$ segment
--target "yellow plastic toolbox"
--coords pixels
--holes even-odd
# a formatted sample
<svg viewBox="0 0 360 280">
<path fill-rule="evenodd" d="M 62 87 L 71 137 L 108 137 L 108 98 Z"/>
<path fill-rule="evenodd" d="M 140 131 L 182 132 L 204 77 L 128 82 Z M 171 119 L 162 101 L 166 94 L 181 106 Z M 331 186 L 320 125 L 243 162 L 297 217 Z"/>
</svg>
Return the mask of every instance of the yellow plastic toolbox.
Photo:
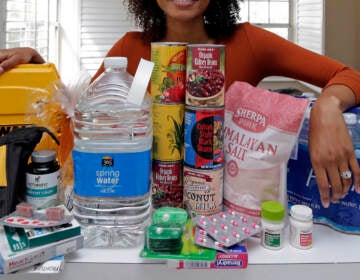
<svg viewBox="0 0 360 280">
<path fill-rule="evenodd" d="M 44 118 L 43 108 L 48 108 L 49 103 L 53 102 L 52 97 L 55 89 L 60 83 L 60 77 L 54 64 L 50 63 L 44 64 L 26 64 L 20 65 L 0 75 L 0 136 L 7 134 L 16 127 L 26 126 L 34 124 L 38 125 L 47 126 L 49 119 Z M 55 142 L 49 136 L 44 134 L 44 136 L 37 148 L 52 148 L 57 149 Z M 54 127 L 48 127 L 53 133 L 58 134 L 58 130 L 57 126 L 62 125 L 55 122 Z"/>
</svg>

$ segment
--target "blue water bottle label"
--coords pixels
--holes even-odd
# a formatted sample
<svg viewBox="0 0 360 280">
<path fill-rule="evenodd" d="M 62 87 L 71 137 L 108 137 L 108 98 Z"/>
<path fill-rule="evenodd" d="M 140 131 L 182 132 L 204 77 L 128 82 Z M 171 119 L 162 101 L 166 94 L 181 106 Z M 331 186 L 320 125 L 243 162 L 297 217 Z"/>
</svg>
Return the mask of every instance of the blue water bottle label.
<svg viewBox="0 0 360 280">
<path fill-rule="evenodd" d="M 74 172 L 74 191 L 77 195 L 84 196 L 100 196 L 113 197 L 117 196 L 126 197 L 134 197 L 143 195 L 149 192 L 150 188 L 151 156 L 151 150 L 132 153 L 92 153 L 73 150 Z"/>
</svg>

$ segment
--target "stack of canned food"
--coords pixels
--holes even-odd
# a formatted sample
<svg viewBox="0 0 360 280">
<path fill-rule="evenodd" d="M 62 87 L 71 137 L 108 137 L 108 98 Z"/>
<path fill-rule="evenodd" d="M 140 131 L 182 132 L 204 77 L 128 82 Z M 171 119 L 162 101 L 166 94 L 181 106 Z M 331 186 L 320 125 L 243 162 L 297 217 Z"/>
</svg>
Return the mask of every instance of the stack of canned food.
<svg viewBox="0 0 360 280">
<path fill-rule="evenodd" d="M 186 77 L 186 61 L 187 45 L 184 43 L 172 43 L 152 43 L 151 48 L 151 59 L 154 63 L 154 67 L 151 79 L 151 86 L 150 90 L 153 101 L 153 132 L 152 169 L 152 200 L 153 208 L 159 208 L 163 206 L 183 207 L 183 168 L 184 120 L 185 85 Z"/>
<path fill-rule="evenodd" d="M 152 202 L 155 209 L 162 206 L 185 207 L 190 214 L 209 215 L 222 211 L 223 195 L 223 172 L 224 164 L 223 141 L 224 107 L 225 75 L 225 47 L 221 45 L 205 44 L 188 45 L 184 43 L 169 42 L 167 43 L 152 43 L 151 50 L 151 60 L 155 63 L 151 81 L 151 94 L 153 98 L 153 112 L 154 130 L 152 173 Z"/>
<path fill-rule="evenodd" d="M 195 45 L 188 45 L 187 54 L 186 81 L 185 107 L 184 126 L 184 167 L 183 171 L 184 189 L 184 205 L 189 213 L 195 215 L 210 215 L 222 211 L 223 203 L 223 178 L 224 164 L 223 141 L 224 109 L 225 73 L 225 47 L 222 45 L 197 44 Z"/>
</svg>

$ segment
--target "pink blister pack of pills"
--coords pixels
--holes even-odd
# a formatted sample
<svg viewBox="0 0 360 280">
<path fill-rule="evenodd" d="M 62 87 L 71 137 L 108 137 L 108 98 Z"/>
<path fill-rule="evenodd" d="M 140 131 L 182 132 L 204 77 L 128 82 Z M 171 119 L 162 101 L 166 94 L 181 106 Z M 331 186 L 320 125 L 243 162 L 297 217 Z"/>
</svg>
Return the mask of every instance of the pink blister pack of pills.
<svg viewBox="0 0 360 280">
<path fill-rule="evenodd" d="M 227 210 L 226 212 L 222 212 L 208 216 L 197 216 L 194 218 L 197 225 L 199 227 L 202 229 L 209 235 L 224 246 L 229 247 L 238 243 L 246 239 L 251 236 L 255 235 L 259 233 L 261 229 L 260 225 L 255 222 L 249 217 L 238 213 L 232 210 Z"/>
<path fill-rule="evenodd" d="M 195 244 L 200 246 L 208 248 L 215 249 L 222 252 L 227 253 L 228 251 L 227 247 L 221 242 L 218 241 L 211 237 L 206 231 L 199 227 L 196 227 L 195 232 L 195 238 L 194 240 Z"/>
</svg>

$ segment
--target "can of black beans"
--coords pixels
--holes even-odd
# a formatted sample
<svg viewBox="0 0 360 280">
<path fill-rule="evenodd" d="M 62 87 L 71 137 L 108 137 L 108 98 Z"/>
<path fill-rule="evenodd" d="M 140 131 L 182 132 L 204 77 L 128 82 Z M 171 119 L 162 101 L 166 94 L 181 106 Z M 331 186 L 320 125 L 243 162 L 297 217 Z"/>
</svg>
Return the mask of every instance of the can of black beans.
<svg viewBox="0 0 360 280">
<path fill-rule="evenodd" d="M 224 107 L 218 108 L 202 108 L 187 106 L 185 107 L 184 128 L 184 163 L 190 167 L 202 169 L 211 169 L 224 165 L 223 141 Z"/>
</svg>

